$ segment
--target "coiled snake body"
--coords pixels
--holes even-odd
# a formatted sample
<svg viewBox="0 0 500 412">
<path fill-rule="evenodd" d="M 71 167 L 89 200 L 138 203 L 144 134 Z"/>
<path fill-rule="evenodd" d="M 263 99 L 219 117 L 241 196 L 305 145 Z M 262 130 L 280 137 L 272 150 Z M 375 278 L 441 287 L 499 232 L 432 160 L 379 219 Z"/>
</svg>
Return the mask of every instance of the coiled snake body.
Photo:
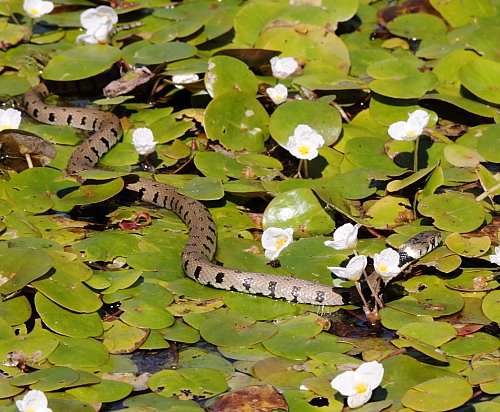
<svg viewBox="0 0 500 412">
<path fill-rule="evenodd" d="M 140 199 L 174 211 L 186 224 L 189 230 L 189 239 L 182 252 L 182 265 L 186 274 L 199 283 L 217 288 L 267 296 L 294 302 L 331 306 L 350 303 L 350 292 L 348 288 L 338 288 L 290 277 L 236 270 L 222 267 L 212 263 L 216 248 L 216 231 L 212 216 L 203 204 L 196 200 L 179 194 L 175 187 L 131 175 L 126 181 L 126 188 L 137 193 Z M 67 173 L 78 175 L 81 171 L 93 170 L 103 155 L 109 151 L 117 142 L 122 132 L 120 122 L 117 116 L 111 113 L 97 110 L 48 106 L 42 100 L 54 93 L 42 82 L 28 91 L 24 99 L 24 106 L 30 116 L 43 123 L 55 125 L 70 125 L 80 129 L 94 131 L 93 135 L 84 141 L 72 155 L 68 162 Z M 417 241 L 411 240 L 405 243 L 402 252 L 400 247 L 401 265 L 407 265 L 412 261 L 421 257 L 440 243 L 440 233 L 432 231 L 421 234 Z"/>
</svg>

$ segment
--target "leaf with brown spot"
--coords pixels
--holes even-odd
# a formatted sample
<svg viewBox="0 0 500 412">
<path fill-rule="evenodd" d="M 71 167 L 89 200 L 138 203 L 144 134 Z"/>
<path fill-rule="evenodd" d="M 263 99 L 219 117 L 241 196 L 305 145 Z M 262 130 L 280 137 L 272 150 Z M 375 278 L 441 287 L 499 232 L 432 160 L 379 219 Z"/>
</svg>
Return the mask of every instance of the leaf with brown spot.
<svg viewBox="0 0 500 412">
<path fill-rule="evenodd" d="M 217 400 L 214 404 L 207 409 L 208 411 L 217 412 L 264 412 L 278 409 L 288 411 L 288 406 L 285 401 L 283 396 L 271 385 L 249 386 L 223 396 Z"/>
</svg>

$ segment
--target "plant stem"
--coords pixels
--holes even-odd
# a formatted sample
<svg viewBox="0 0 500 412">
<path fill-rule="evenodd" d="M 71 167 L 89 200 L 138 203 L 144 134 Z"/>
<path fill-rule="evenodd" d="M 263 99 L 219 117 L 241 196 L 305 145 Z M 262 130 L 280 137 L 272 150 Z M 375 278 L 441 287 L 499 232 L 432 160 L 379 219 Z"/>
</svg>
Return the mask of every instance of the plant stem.
<svg viewBox="0 0 500 412">
<path fill-rule="evenodd" d="M 414 172 L 417 172 L 418 170 L 418 156 L 419 144 L 419 140 L 420 136 L 418 136 L 414 141 L 414 162 L 413 166 Z"/>
</svg>

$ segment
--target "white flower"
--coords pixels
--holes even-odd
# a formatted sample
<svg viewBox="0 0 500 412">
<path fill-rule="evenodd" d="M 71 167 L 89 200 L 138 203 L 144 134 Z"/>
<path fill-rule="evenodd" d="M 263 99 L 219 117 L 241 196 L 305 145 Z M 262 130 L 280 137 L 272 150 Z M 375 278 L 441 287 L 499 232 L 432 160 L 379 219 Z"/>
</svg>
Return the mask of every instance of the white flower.
<svg viewBox="0 0 500 412">
<path fill-rule="evenodd" d="M 290 136 L 286 148 L 292 155 L 300 159 L 305 159 L 310 160 L 316 158 L 319 154 L 317 149 L 323 146 L 325 142 L 322 136 L 315 131 L 308 125 L 300 124 L 294 129 L 294 135 Z"/>
<path fill-rule="evenodd" d="M 331 271 L 337 276 L 343 278 L 353 281 L 358 281 L 367 265 L 367 257 L 363 255 L 359 255 L 352 258 L 349 262 L 345 268 L 341 267 L 326 267 Z"/>
<path fill-rule="evenodd" d="M 495 247 L 495 255 L 491 255 L 489 256 L 490 260 L 490 262 L 495 264 L 500 265 L 500 247 Z"/>
<path fill-rule="evenodd" d="M 108 43 L 109 34 L 114 26 L 118 21 L 118 17 L 114 9 L 108 6 L 100 6 L 94 9 L 86 9 L 80 16 L 80 20 L 82 27 L 86 29 L 86 33 L 78 36 L 76 41 L 82 41 L 91 44 L 104 44 Z"/>
<path fill-rule="evenodd" d="M 361 226 L 361 224 L 352 225 L 351 223 L 346 223 L 335 230 L 333 234 L 333 241 L 324 241 L 325 246 L 331 247 L 336 250 L 342 250 L 349 249 L 353 250 L 356 248 L 358 231 Z"/>
<path fill-rule="evenodd" d="M 0 109 L 0 130 L 13 129 L 18 129 L 21 122 L 21 112 L 17 110 L 9 108 L 5 110 Z"/>
<path fill-rule="evenodd" d="M 279 79 L 285 79 L 291 75 L 298 67 L 298 63 L 296 61 L 293 57 L 286 57 L 282 58 L 274 57 L 270 60 L 273 76 Z"/>
<path fill-rule="evenodd" d="M 49 404 L 45 395 L 42 391 L 36 390 L 31 390 L 26 394 L 22 400 L 17 400 L 16 405 L 20 412 L 52 412 L 52 410 L 46 406 Z"/>
<path fill-rule="evenodd" d="M 338 391 L 343 395 L 348 397 L 347 401 L 349 408 L 356 408 L 366 403 L 371 397 L 373 390 L 379 386 L 382 380 L 384 372 L 383 365 L 376 361 L 372 361 L 361 365 L 356 371 L 347 371 L 335 377 L 331 383 L 332 388 Z"/>
<path fill-rule="evenodd" d="M 277 84 L 274 88 L 268 88 L 267 87 L 266 92 L 268 95 L 276 105 L 278 105 L 286 101 L 286 100 L 288 96 L 288 90 L 285 86 L 281 84 Z"/>
<path fill-rule="evenodd" d="M 281 251 L 293 241 L 293 229 L 291 228 L 283 229 L 274 227 L 270 227 L 263 232 L 262 239 L 262 244 L 265 250 L 265 256 L 270 259 L 273 260 L 277 258 Z"/>
<path fill-rule="evenodd" d="M 389 248 L 384 250 L 380 254 L 374 253 L 374 270 L 378 273 L 385 283 L 387 283 L 401 272 L 401 268 L 399 266 L 400 257 L 398 251 Z"/>
<path fill-rule="evenodd" d="M 44 15 L 52 12 L 54 5 L 51 1 L 33 0 L 24 0 L 23 4 L 23 8 L 30 18 L 38 18 Z"/>
<path fill-rule="evenodd" d="M 172 82 L 175 83 L 175 87 L 181 89 L 183 88 L 182 84 L 187 84 L 195 82 L 199 80 L 199 76 L 198 75 L 193 73 L 193 74 L 176 75 L 172 76 Z"/>
<path fill-rule="evenodd" d="M 400 121 L 392 124 L 389 128 L 388 132 L 391 137 L 396 140 L 403 140 L 410 141 L 415 139 L 422 134 L 423 130 L 427 125 L 429 121 L 430 115 L 426 111 L 422 110 L 417 110 L 409 114 L 408 122 Z"/>
<path fill-rule="evenodd" d="M 134 146 L 136 151 L 141 155 L 147 155 L 152 153 L 155 151 L 155 147 L 158 142 L 154 142 L 154 137 L 151 130 L 147 128 L 137 128 L 133 133 L 133 137 L 132 142 Z"/>
<path fill-rule="evenodd" d="M 80 16 L 80 20 L 82 27 L 88 30 L 92 29 L 96 26 L 100 25 L 106 21 L 111 21 L 112 25 L 118 23 L 118 18 L 117 14 L 114 9 L 108 6 L 98 6 L 100 7 L 88 9 L 82 12 Z"/>
</svg>

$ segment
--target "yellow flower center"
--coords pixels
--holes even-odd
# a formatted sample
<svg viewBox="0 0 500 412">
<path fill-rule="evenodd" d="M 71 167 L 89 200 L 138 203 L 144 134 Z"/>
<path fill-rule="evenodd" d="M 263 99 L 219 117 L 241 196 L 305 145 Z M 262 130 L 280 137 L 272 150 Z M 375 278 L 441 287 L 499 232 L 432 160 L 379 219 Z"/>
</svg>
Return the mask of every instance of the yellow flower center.
<svg viewBox="0 0 500 412">
<path fill-rule="evenodd" d="M 11 128 L 8 126 L 2 126 L 1 125 L 0 130 L 6 130 Z"/>
<path fill-rule="evenodd" d="M 413 131 L 409 131 L 407 134 L 408 137 L 412 137 L 416 135 L 415 134 Z"/>
<path fill-rule="evenodd" d="M 276 249 L 278 250 L 283 247 L 283 246 L 286 242 L 287 239 L 285 238 L 281 238 L 277 240 L 275 244 Z"/>
<path fill-rule="evenodd" d="M 379 266 L 378 269 L 382 272 L 386 272 L 387 270 L 387 266 L 383 265 L 384 266 Z"/>
<path fill-rule="evenodd" d="M 298 152 L 302 155 L 304 155 L 309 154 L 310 150 L 308 146 L 303 145 L 298 148 Z"/>
<path fill-rule="evenodd" d="M 357 385 L 356 383 L 355 389 L 358 394 L 366 392 L 368 390 L 368 386 L 364 383 L 358 383 Z"/>
<path fill-rule="evenodd" d="M 276 96 L 275 94 L 275 99 L 278 100 L 282 99 L 284 97 L 282 95 L 278 94 Z"/>
<path fill-rule="evenodd" d="M 37 15 L 35 14 L 39 14 L 39 11 L 37 9 L 33 8 L 34 9 L 30 9 L 30 14 Z M 32 411 L 28 411 L 26 412 L 30 412 Z"/>
</svg>

